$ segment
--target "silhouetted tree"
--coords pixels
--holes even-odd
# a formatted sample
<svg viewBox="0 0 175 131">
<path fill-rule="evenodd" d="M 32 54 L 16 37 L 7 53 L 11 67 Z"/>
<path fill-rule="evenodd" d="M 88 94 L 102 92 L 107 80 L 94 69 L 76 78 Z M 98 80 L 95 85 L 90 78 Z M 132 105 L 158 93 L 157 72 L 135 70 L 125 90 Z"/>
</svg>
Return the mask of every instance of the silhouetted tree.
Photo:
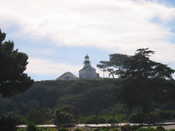
<svg viewBox="0 0 175 131">
<path fill-rule="evenodd" d="M 124 63 L 126 68 L 124 68 L 122 72 L 119 72 L 122 78 L 127 78 L 138 79 L 136 78 L 143 79 L 154 79 L 169 80 L 173 80 L 172 74 L 175 72 L 175 70 L 171 69 L 171 68 L 164 64 L 153 61 L 149 58 L 151 54 L 154 54 L 154 51 L 152 51 L 147 48 L 142 48 L 144 49 L 140 49 L 136 50 L 136 52 L 134 56 L 130 56 L 128 60 Z"/>
<path fill-rule="evenodd" d="M 120 77 L 121 72 L 127 68 L 127 62 L 129 59 L 131 57 L 123 54 L 111 54 L 110 56 L 110 60 L 108 61 L 100 61 L 99 65 L 98 63 L 97 66 L 99 68 L 104 72 L 108 72 L 110 77 L 111 76 L 113 77 L 111 78 Z"/>
<path fill-rule="evenodd" d="M 169 67 L 167 65 L 150 60 L 150 55 L 155 53 L 147 48 L 144 49 L 138 49 L 135 54 L 135 55 L 130 57 L 126 63 L 127 64 L 127 68 L 122 72 L 121 73 L 121 77 L 126 79 L 125 80 L 123 84 L 123 90 L 121 94 L 124 100 L 124 102 L 132 108 L 137 106 L 141 108 L 143 112 L 146 112 L 151 110 L 153 104 L 157 97 L 160 97 L 159 94 L 161 90 L 161 93 L 169 82 L 166 81 L 170 80 L 174 80 L 173 79 L 172 75 L 175 71 Z"/>
<path fill-rule="evenodd" d="M 153 100 L 158 99 L 155 97 L 158 93 L 159 94 L 161 95 L 161 91 L 162 93 L 164 89 L 163 87 L 169 86 L 172 84 L 168 84 L 168 80 L 173 80 L 172 74 L 175 72 L 175 70 L 171 69 L 171 68 L 164 64 L 153 61 L 150 58 L 151 54 L 154 54 L 154 51 L 150 50 L 148 48 L 144 48 L 136 50 L 136 52 L 133 56 L 129 56 L 121 54 L 116 54 L 110 55 L 110 61 L 106 62 L 107 66 L 109 67 L 113 67 L 115 71 L 115 75 L 119 76 L 118 77 L 123 79 L 122 85 L 123 87 L 121 90 L 121 97 L 124 103 L 126 103 L 131 109 L 135 107 L 139 107 L 145 112 L 150 110 L 153 102 Z M 159 98 L 160 100 L 160 96 L 158 96 Z"/>
<path fill-rule="evenodd" d="M 21 92 L 23 92 L 29 88 L 32 85 L 33 81 L 29 76 L 25 73 L 24 72 L 28 63 L 27 61 L 28 57 L 25 53 L 20 52 L 16 49 L 15 51 L 14 47 L 14 43 L 11 41 L 4 41 L 6 37 L 6 34 L 1 32 L 1 29 L 0 32 L 0 95 L 4 96 L 2 97 L 7 97 L 12 96 Z"/>
</svg>

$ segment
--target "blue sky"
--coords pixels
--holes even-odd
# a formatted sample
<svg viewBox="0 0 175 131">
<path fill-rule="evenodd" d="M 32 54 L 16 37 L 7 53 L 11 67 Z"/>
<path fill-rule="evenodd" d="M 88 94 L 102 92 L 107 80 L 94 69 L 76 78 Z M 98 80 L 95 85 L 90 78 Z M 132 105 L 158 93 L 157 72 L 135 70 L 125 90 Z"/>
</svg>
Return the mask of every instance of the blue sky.
<svg viewBox="0 0 175 131">
<path fill-rule="evenodd" d="M 94 0 L 87 0 L 89 1 L 76 0 L 72 1 L 68 0 L 57 1 L 59 0 L 52 0 L 52 4 L 49 0 L 12 0 L 1 1 L 0 9 L 0 28 L 7 33 L 7 40 L 13 40 L 15 43 L 15 47 L 29 55 L 29 63 L 26 72 L 35 80 L 48 80 L 55 79 L 64 72 L 70 71 L 77 75 L 80 68 L 82 68 L 83 60 L 85 55 L 89 54 L 93 66 L 95 67 L 100 60 L 108 60 L 108 55 L 112 53 L 122 53 L 133 54 L 136 49 L 146 47 L 147 47 L 157 52 L 151 59 L 167 64 L 175 69 L 175 0 Z"/>
</svg>

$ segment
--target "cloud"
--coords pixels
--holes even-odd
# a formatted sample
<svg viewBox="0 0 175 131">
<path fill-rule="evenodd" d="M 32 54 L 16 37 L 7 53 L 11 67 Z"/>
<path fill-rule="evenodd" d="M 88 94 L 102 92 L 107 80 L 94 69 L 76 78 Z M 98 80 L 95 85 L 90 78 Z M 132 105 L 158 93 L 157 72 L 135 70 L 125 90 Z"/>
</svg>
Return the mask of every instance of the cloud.
<svg viewBox="0 0 175 131">
<path fill-rule="evenodd" d="M 153 50 L 157 51 L 157 55 L 153 58 L 167 63 L 174 61 L 175 55 L 174 51 L 175 49 L 175 45 L 167 41 L 169 38 L 174 37 L 174 33 L 170 31 L 170 27 L 165 27 L 160 24 L 175 20 L 175 8 L 171 7 L 158 3 L 158 0 L 149 1 L 145 0 L 90 0 L 86 1 L 82 0 L 60 0 L 62 1 L 54 0 L 30 0 L 26 1 L 22 0 L 6 0 L 1 3 L 0 7 L 1 9 L 0 14 L 0 18 L 11 23 L 13 22 L 17 23 L 22 27 L 20 31 L 20 35 L 28 34 L 35 38 L 47 38 L 53 41 L 59 46 L 90 46 L 112 51 L 112 52 L 127 53 L 131 54 L 135 50 L 138 48 L 147 47 L 151 48 Z M 157 23 L 152 20 L 155 18 L 160 19 L 161 23 Z"/>
<path fill-rule="evenodd" d="M 26 72 L 30 73 L 31 74 L 46 75 L 53 75 L 58 76 L 62 74 L 63 73 L 68 72 L 72 72 L 76 74 L 77 75 L 78 75 L 78 71 L 80 68 L 80 66 L 71 65 L 60 63 L 56 63 L 58 62 L 43 59 L 39 58 L 32 58 L 32 56 L 29 60 L 29 64 L 28 64 Z"/>
</svg>

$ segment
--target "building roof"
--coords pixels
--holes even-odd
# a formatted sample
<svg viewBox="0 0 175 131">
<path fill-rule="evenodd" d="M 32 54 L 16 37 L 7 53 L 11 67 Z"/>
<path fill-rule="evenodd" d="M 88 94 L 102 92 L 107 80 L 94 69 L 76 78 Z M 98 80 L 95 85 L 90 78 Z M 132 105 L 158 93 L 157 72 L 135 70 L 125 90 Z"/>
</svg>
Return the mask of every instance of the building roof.
<svg viewBox="0 0 175 131">
<path fill-rule="evenodd" d="M 69 72 L 65 72 L 65 73 L 58 77 L 56 80 L 74 80 L 78 79 L 73 73 Z"/>
</svg>

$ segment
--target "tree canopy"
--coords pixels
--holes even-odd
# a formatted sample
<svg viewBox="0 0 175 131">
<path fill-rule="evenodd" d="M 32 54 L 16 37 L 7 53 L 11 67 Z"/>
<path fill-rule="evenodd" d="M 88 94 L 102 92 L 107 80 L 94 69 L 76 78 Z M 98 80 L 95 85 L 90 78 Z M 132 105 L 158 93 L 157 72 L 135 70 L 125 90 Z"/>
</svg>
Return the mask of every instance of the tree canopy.
<svg viewBox="0 0 175 131">
<path fill-rule="evenodd" d="M 1 29 L 0 32 L 0 95 L 4 96 L 2 97 L 7 97 L 12 96 L 18 93 L 22 92 L 26 90 L 32 85 L 33 81 L 29 76 L 25 73 L 24 72 L 28 63 L 28 61 L 27 63 L 28 58 L 27 54 L 18 51 L 18 49 L 14 49 L 14 42 L 12 41 L 5 41 L 6 35 L 5 33 L 1 32 Z"/>
<path fill-rule="evenodd" d="M 121 54 L 114 54 L 110 55 L 110 60 L 108 61 L 100 61 L 100 64 L 97 65 L 99 68 L 113 74 L 113 75 L 117 75 L 120 78 L 134 78 L 153 79 L 157 79 L 172 80 L 173 78 L 172 76 L 175 71 L 175 70 L 171 68 L 164 64 L 151 60 L 150 57 L 153 53 L 154 55 L 154 51 L 150 50 L 147 48 L 143 48 L 141 49 L 137 49 L 134 55 L 132 56 Z"/>
<path fill-rule="evenodd" d="M 173 74 L 175 70 L 162 63 L 156 62 L 150 59 L 150 56 L 155 52 L 146 48 L 141 48 L 143 49 L 138 49 L 133 56 L 130 56 L 122 54 L 114 54 L 110 55 L 110 60 L 108 61 L 101 61 L 99 65 L 97 66 L 102 69 L 107 68 L 107 72 L 110 68 L 112 71 L 113 75 L 115 75 L 122 79 L 124 81 L 120 84 L 122 85 L 120 96 L 123 101 L 128 107 L 132 109 L 133 108 L 138 107 L 143 111 L 145 112 L 151 110 L 153 104 L 157 101 L 156 103 L 164 98 L 169 99 L 168 97 L 166 98 L 165 96 L 171 96 L 167 93 L 171 92 L 168 90 L 173 90 L 173 93 L 175 88 L 173 84 L 172 85 L 170 80 L 173 80 Z"/>
</svg>

